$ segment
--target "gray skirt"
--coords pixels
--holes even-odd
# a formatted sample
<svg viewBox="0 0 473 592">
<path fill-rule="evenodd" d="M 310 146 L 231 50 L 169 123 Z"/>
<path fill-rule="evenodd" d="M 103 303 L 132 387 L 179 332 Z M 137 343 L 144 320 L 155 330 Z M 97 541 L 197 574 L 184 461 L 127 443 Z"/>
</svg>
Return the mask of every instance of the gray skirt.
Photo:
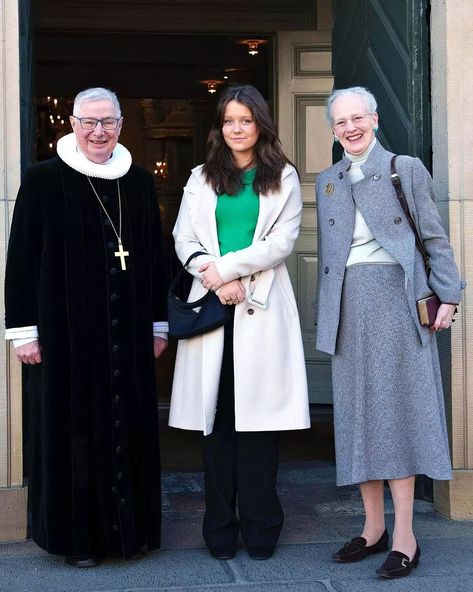
<svg viewBox="0 0 473 592">
<path fill-rule="evenodd" d="M 452 477 L 440 369 L 436 341 L 434 333 L 426 346 L 422 345 L 408 305 L 404 287 L 404 272 L 398 264 L 361 264 L 347 268 L 344 281 L 336 354 L 332 358 L 337 484 L 344 485 L 382 479 L 398 479 L 422 473 L 432 478 L 446 480 Z"/>
</svg>

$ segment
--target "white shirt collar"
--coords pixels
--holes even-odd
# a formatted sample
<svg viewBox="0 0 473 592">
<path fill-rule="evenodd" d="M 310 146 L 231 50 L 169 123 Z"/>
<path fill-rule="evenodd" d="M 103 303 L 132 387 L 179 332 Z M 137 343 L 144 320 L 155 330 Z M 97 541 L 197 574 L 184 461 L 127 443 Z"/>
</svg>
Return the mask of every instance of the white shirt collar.
<svg viewBox="0 0 473 592">
<path fill-rule="evenodd" d="M 74 133 L 71 133 L 57 140 L 57 154 L 64 162 L 79 173 L 92 177 L 113 180 L 124 176 L 130 168 L 132 163 L 132 158 L 130 152 L 122 145 L 118 143 L 115 147 L 112 156 L 104 163 L 99 164 L 91 161 L 79 150 Z"/>
</svg>

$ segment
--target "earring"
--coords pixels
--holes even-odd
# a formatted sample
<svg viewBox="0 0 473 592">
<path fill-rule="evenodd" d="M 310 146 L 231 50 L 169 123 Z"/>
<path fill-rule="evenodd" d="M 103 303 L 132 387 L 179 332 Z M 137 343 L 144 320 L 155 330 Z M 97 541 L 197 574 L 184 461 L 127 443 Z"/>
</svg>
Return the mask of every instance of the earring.
<svg viewBox="0 0 473 592">
<path fill-rule="evenodd" d="M 373 129 L 374 133 L 377 133 L 378 131 L 378 126 L 375 126 Z"/>
<path fill-rule="evenodd" d="M 339 138 L 335 135 L 334 136 L 334 141 L 335 143 L 339 142 Z"/>
</svg>

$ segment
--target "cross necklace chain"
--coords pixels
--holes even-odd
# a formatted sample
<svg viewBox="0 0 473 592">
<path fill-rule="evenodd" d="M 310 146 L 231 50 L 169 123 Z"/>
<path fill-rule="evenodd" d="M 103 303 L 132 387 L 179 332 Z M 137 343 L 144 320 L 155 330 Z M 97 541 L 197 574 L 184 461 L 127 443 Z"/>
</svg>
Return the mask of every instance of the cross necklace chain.
<svg viewBox="0 0 473 592">
<path fill-rule="evenodd" d="M 126 270 L 126 264 L 125 257 L 129 257 L 129 251 L 124 251 L 121 239 L 122 229 L 122 218 L 121 197 L 119 179 L 117 179 L 118 196 L 119 212 L 119 230 L 118 233 L 113 222 L 103 203 L 98 194 L 90 178 L 87 175 L 87 178 L 96 197 L 99 203 L 106 215 L 117 238 L 118 244 L 118 251 L 114 251 L 114 256 L 120 258 L 121 268 L 122 270 Z"/>
</svg>

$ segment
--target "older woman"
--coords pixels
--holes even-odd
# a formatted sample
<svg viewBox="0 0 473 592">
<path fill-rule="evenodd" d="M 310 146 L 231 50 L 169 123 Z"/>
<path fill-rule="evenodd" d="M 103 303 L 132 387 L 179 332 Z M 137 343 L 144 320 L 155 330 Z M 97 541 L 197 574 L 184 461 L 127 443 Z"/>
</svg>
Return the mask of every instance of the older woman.
<svg viewBox="0 0 473 592">
<path fill-rule="evenodd" d="M 435 479 L 451 479 L 451 472 L 441 379 L 435 332 L 450 327 L 462 287 L 451 249 L 434 202 L 431 177 L 419 159 L 403 156 L 397 157 L 396 166 L 409 207 L 425 249 L 430 257 L 431 271 L 428 278 L 421 253 L 416 247 L 414 234 L 397 198 L 391 179 L 391 154 L 374 138 L 378 127 L 375 97 L 363 87 L 333 91 L 327 102 L 328 119 L 336 142 L 340 142 L 345 151 L 342 160 L 320 174 L 317 181 L 318 251 L 317 348 L 332 355 L 334 410 L 338 485 L 359 483 L 365 510 L 365 524 L 361 536 L 354 538 L 332 556 L 337 562 L 352 562 L 388 549 L 388 534 L 385 528 L 383 500 L 383 480 L 388 480 L 394 503 L 395 521 L 391 551 L 377 573 L 386 579 L 407 576 L 419 563 L 420 550 L 412 529 L 415 474 L 424 474 Z M 416 301 L 434 291 L 442 304 L 431 328 L 420 325 L 416 310 Z"/>
<path fill-rule="evenodd" d="M 203 451 L 206 508 L 203 527 L 204 539 L 212 555 L 220 560 L 234 557 L 236 541 L 240 532 L 252 559 L 268 559 L 273 553 L 283 522 L 283 514 L 276 489 L 279 430 L 306 429 L 310 425 L 304 356 L 297 309 L 285 261 L 291 253 L 299 231 L 302 209 L 300 186 L 297 173 L 284 156 L 267 104 L 257 89 L 250 85 L 227 88 L 220 98 L 209 137 L 207 163 L 194 169 L 185 188 L 179 215 L 173 232 L 177 255 L 183 263 L 196 251 L 206 252 L 191 261 L 188 269 L 195 276 L 189 300 L 195 300 L 209 289 L 216 291 L 222 303 L 229 307 L 232 319 L 224 327 L 180 342 L 178 347 L 170 413 L 170 426 L 203 431 Z"/>
</svg>

